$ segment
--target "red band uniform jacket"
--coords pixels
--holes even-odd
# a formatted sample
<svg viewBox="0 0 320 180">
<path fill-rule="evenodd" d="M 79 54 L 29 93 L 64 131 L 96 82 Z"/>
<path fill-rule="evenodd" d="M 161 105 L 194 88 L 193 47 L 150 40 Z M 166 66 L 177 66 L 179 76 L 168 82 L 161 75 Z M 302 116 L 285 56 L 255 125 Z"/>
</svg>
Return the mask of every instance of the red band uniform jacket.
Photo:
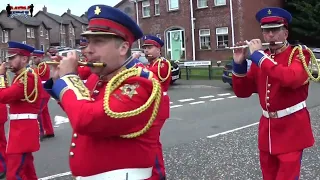
<svg viewBox="0 0 320 180">
<path fill-rule="evenodd" d="M 166 110 L 165 114 L 163 114 L 163 117 L 166 119 L 170 117 L 170 99 L 168 93 L 169 88 L 171 83 L 171 65 L 170 61 L 167 60 L 161 57 L 162 58 L 158 58 L 153 62 L 149 65 L 146 67 L 155 74 L 160 82 L 164 93 L 164 101 L 163 105 Z"/>
<path fill-rule="evenodd" d="M 298 57 L 298 51 L 293 56 L 292 63 L 288 66 L 289 57 L 293 49 L 293 46 L 288 46 L 283 52 L 273 55 L 267 50 L 263 52 L 259 51 L 254 52 L 251 57 L 261 59 L 259 65 L 252 63 L 249 71 L 247 73 L 247 60 L 242 64 L 236 64 L 234 63 L 232 80 L 234 92 L 238 97 L 245 98 L 250 96 L 254 93 L 258 93 L 260 102 L 262 109 L 270 112 L 274 112 L 288 108 L 306 100 L 308 96 L 309 79 L 300 59 Z M 268 118 L 261 116 L 259 127 L 258 142 L 258 146 L 261 151 L 269 152 L 272 154 L 278 154 L 298 151 L 311 146 L 314 144 L 314 139 L 310 122 L 310 116 L 307 107 L 301 110 L 281 118 Z M 311 56 L 307 50 L 303 50 L 308 65 Z"/>
<path fill-rule="evenodd" d="M 154 122 L 158 121 L 159 115 L 163 113 L 163 109 L 155 107 L 155 101 L 136 115 L 129 117 L 122 115 L 113 115 L 141 108 L 145 104 L 155 91 L 157 83 L 158 89 L 156 96 L 161 98 L 159 103 L 162 103 L 162 92 L 160 84 L 152 73 L 140 68 L 131 68 L 131 70 L 137 71 L 138 76 L 133 76 L 126 79 L 110 94 L 106 95 L 106 87 L 112 82 L 106 82 L 101 80 L 94 74 L 89 77 L 85 86 L 77 75 L 67 75 L 56 81 L 54 85 L 52 81 L 45 82 L 45 88 L 54 98 L 59 99 L 61 105 L 68 116 L 74 132 L 72 138 L 70 146 L 70 157 L 69 159 L 71 172 L 75 176 L 88 176 L 119 169 L 130 168 L 145 168 L 154 166 L 155 153 L 154 148 L 156 147 L 161 127 L 154 126 L 152 122 L 150 128 L 144 130 L 151 116 L 155 109 L 158 111 Z M 130 138 L 122 136 L 143 130 L 144 131 L 142 135 Z M 106 110 L 106 105 L 109 105 L 110 109 L 113 113 Z"/>
<path fill-rule="evenodd" d="M 44 82 L 50 79 L 50 67 L 44 62 L 43 62 L 39 64 L 37 68 L 35 68 L 36 73 L 40 76 L 42 82 Z M 41 96 L 41 98 L 50 98 L 50 95 L 44 91 L 43 92 Z"/>
<path fill-rule="evenodd" d="M 11 154 L 33 152 L 38 151 L 40 147 L 39 134 L 39 127 L 38 123 L 37 118 L 33 119 L 14 119 L 10 120 L 9 133 L 6 153 Z M 35 102 L 31 103 L 27 102 L 24 95 L 25 91 L 23 82 L 25 78 L 23 76 L 17 80 L 17 78 L 25 69 L 16 74 L 10 87 L 4 87 L 1 82 L 0 93 L 0 102 L 4 104 L 10 104 L 10 115 L 21 114 L 38 114 L 40 110 L 40 106 L 41 102 L 40 98 L 38 97 Z M 31 100 L 36 95 L 32 94 L 35 86 L 37 87 L 39 96 L 41 95 L 42 91 L 42 85 L 39 75 L 31 73 L 32 69 L 27 70 L 27 83 L 28 85 L 26 90 Z M 38 83 L 34 81 L 34 75 L 36 75 L 38 79 Z M 0 81 L 2 81 L 3 77 L 0 77 Z"/>
</svg>

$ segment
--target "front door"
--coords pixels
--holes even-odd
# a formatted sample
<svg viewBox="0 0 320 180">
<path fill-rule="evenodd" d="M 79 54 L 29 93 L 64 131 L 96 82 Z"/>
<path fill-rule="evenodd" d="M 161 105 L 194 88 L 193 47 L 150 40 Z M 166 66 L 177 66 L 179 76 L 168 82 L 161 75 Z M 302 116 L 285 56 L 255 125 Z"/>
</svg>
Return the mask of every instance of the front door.
<svg viewBox="0 0 320 180">
<path fill-rule="evenodd" d="M 180 60 L 182 55 L 182 30 L 177 30 L 173 31 L 170 31 L 170 35 L 171 49 L 171 60 Z"/>
</svg>

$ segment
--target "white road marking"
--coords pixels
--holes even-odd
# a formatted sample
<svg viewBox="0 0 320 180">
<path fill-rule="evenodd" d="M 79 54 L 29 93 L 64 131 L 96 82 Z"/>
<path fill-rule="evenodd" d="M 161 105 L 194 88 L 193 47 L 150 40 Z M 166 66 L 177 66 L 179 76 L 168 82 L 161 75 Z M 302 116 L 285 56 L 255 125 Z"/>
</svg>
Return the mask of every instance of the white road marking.
<svg viewBox="0 0 320 180">
<path fill-rule="evenodd" d="M 225 99 L 223 98 L 218 98 L 214 99 L 209 100 L 211 101 L 217 101 Z"/>
<path fill-rule="evenodd" d="M 230 98 L 236 98 L 238 96 L 230 96 L 226 98 L 232 99 Z"/>
<path fill-rule="evenodd" d="M 208 96 L 204 96 L 198 98 L 203 99 L 214 98 L 216 96 L 210 95 Z"/>
<path fill-rule="evenodd" d="M 59 125 L 64 123 L 68 123 L 69 121 L 69 119 L 65 117 L 61 116 L 56 116 L 54 117 L 55 127 Z"/>
<path fill-rule="evenodd" d="M 255 123 L 245 126 L 234 129 L 220 133 L 208 136 L 206 137 L 209 138 L 213 138 L 218 136 L 227 134 L 233 132 L 243 129 L 253 126 L 258 124 L 260 122 L 256 122 L 258 123 Z M 71 172 L 64 172 L 66 173 L 61 173 L 50 176 L 45 177 L 37 179 L 40 180 L 50 180 L 55 178 L 62 177 L 66 176 L 71 175 Z"/>
<path fill-rule="evenodd" d="M 188 104 L 192 105 L 204 103 L 206 102 L 204 101 L 199 101 L 190 103 Z"/>
<path fill-rule="evenodd" d="M 173 102 L 170 102 L 171 105 Z"/>
<path fill-rule="evenodd" d="M 258 122 L 251 124 L 237 128 L 223 132 L 208 136 L 206 137 L 209 138 L 213 138 L 218 136 L 227 134 L 233 132 L 243 129 L 253 126 L 257 125 L 260 123 Z"/>
<path fill-rule="evenodd" d="M 50 176 L 45 177 L 37 179 L 40 180 L 50 180 L 55 178 L 67 176 L 72 174 L 71 173 L 69 170 L 69 172 L 61 173 Z"/>
<path fill-rule="evenodd" d="M 175 108 L 183 106 L 184 105 L 174 105 L 169 107 L 171 108 L 169 109 L 174 108 Z"/>
<path fill-rule="evenodd" d="M 218 96 L 224 96 L 231 95 L 231 93 L 227 93 L 223 94 L 218 94 Z"/>
<path fill-rule="evenodd" d="M 195 99 L 190 98 L 189 99 L 185 99 L 177 100 L 180 102 L 184 102 L 193 101 Z"/>
</svg>

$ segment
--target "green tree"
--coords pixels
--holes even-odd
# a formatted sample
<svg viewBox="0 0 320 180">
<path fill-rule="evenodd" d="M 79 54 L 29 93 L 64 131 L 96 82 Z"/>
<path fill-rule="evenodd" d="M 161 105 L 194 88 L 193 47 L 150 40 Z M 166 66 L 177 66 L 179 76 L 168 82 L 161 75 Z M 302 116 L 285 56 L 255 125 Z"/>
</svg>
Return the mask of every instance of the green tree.
<svg viewBox="0 0 320 180">
<path fill-rule="evenodd" d="M 299 39 L 302 43 L 313 44 L 317 43 L 319 46 L 320 34 L 320 1 L 318 0 L 286 0 L 284 8 L 289 11 L 292 15 L 293 16 L 292 23 L 289 28 L 291 35 L 291 40 L 292 38 L 296 39 Z"/>
</svg>

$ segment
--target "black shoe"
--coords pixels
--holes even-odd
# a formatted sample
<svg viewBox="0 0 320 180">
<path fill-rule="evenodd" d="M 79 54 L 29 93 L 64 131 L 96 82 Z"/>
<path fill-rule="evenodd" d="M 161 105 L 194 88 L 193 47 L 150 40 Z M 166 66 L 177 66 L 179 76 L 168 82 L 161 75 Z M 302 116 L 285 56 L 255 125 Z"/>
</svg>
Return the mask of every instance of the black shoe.
<svg viewBox="0 0 320 180">
<path fill-rule="evenodd" d="M 42 142 L 43 141 L 45 137 L 42 135 L 40 137 L 40 142 Z"/>
<path fill-rule="evenodd" d="M 44 138 L 51 138 L 55 137 L 55 134 L 49 134 L 44 136 L 46 137 Z"/>
<path fill-rule="evenodd" d="M 6 173 L 5 172 L 1 172 L 3 173 L 0 173 L 0 179 L 4 179 L 6 177 Z"/>
</svg>

